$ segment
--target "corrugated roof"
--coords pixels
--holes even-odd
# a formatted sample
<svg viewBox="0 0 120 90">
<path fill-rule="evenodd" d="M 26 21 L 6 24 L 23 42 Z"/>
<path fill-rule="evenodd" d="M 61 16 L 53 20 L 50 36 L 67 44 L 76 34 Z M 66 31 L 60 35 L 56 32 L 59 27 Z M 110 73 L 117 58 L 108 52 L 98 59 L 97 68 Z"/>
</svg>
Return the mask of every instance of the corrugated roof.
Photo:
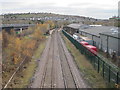
<svg viewBox="0 0 120 90">
<path fill-rule="evenodd" d="M 69 27 L 76 29 L 79 29 L 82 24 L 81 23 L 77 24 L 78 23 L 74 24 L 70 24 L 66 26 Z"/>
<path fill-rule="evenodd" d="M 106 32 L 100 33 L 100 34 L 113 37 L 118 38 L 120 39 L 120 33 L 115 33 L 111 31 L 110 32 Z"/>
<path fill-rule="evenodd" d="M 89 27 L 85 26 L 83 27 L 82 27 L 78 30 L 83 31 L 94 35 L 99 36 L 99 33 L 108 32 L 110 32 L 112 28 L 116 28 L 117 27 L 109 26 L 97 26 L 93 27 L 87 26 Z M 86 27 L 88 28 L 83 28 Z"/>
<path fill-rule="evenodd" d="M 97 26 L 98 25 L 92 26 L 80 24 L 70 24 L 66 26 L 76 29 L 80 29 L 79 30 L 93 35 L 100 36 L 100 32 L 102 34 L 104 34 L 115 37 L 120 38 L 118 34 L 116 33 L 114 33 L 114 35 L 112 30 L 115 29 L 119 29 L 117 27 L 111 26 L 99 26 L 101 25 Z"/>
</svg>

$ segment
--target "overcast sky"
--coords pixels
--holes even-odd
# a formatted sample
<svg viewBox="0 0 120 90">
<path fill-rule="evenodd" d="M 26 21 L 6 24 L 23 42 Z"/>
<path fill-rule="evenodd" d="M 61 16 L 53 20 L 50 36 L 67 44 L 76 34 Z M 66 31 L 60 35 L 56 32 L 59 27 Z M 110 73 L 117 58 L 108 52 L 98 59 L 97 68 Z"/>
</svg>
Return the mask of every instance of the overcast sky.
<svg viewBox="0 0 120 90">
<path fill-rule="evenodd" d="M 21 13 L 28 12 L 44 12 L 61 14 L 72 15 L 86 16 L 91 17 L 102 19 L 107 19 L 112 16 L 117 15 L 118 15 L 118 1 L 120 0 L 0 0 L 0 5 L 1 3 L 0 7 L 1 9 L 0 11 L 2 14 L 7 13 L 19 13 L 23 12 Z"/>
</svg>

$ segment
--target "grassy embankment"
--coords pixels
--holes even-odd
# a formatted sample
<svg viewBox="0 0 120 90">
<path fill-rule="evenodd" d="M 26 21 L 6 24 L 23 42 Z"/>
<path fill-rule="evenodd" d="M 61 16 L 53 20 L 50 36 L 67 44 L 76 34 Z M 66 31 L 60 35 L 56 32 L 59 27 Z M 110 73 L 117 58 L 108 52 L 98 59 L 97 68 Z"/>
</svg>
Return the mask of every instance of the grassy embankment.
<svg viewBox="0 0 120 90">
<path fill-rule="evenodd" d="M 75 46 L 62 34 L 61 34 L 65 42 L 66 46 L 72 55 L 75 61 L 75 62 L 80 70 L 81 73 L 82 71 L 82 75 L 87 84 L 91 86 L 89 87 L 96 88 L 107 88 L 108 86 L 100 74 L 98 73 L 97 72 L 92 65 L 87 59 L 86 57 L 79 52 L 79 50 L 77 50 Z"/>
<path fill-rule="evenodd" d="M 18 88 L 25 88 L 27 85 L 28 87 L 28 85 L 30 82 L 30 80 L 34 74 L 35 71 L 37 66 L 37 61 L 40 57 L 45 47 L 45 45 L 46 41 L 42 41 L 38 47 L 38 49 L 36 49 L 36 50 L 31 61 L 32 62 L 30 62 L 26 64 L 25 65 L 24 67 L 26 68 L 23 70 L 22 71 L 19 75 L 16 75 L 12 81 L 13 82 L 7 87 Z M 14 79 L 15 81 L 15 83 L 13 83 Z M 11 85 L 12 83 L 12 86 L 9 86 Z"/>
</svg>

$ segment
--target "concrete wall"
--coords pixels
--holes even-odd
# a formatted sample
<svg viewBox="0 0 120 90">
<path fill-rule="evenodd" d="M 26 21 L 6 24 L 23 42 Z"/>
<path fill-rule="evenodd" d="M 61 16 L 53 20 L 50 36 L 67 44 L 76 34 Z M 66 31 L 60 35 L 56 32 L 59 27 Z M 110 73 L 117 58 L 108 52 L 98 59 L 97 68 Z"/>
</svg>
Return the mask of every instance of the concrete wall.
<svg viewBox="0 0 120 90">
<path fill-rule="evenodd" d="M 100 36 L 101 42 L 101 46 L 100 44 L 101 49 L 105 52 L 107 52 L 107 37 L 103 35 Z"/>
<path fill-rule="evenodd" d="M 94 41 L 93 45 L 100 49 L 100 38 L 95 36 L 93 36 L 93 41 Z"/>
<path fill-rule="evenodd" d="M 118 42 L 120 42 L 120 39 L 115 38 L 111 37 L 108 37 L 108 47 L 107 44 L 107 36 L 103 35 L 100 36 L 101 40 L 101 48 L 103 51 L 107 51 L 107 46 L 108 48 L 109 55 L 110 53 L 111 55 L 113 51 L 116 51 L 117 54 L 119 54 L 118 51 L 119 45 L 118 47 Z"/>
</svg>

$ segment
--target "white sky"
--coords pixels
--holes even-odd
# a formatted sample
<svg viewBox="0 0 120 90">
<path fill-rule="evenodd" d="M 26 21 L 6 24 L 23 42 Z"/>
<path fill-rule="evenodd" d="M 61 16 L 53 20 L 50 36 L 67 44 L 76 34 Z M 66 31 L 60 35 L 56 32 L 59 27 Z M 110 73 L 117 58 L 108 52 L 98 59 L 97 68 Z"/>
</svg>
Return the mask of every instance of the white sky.
<svg viewBox="0 0 120 90">
<path fill-rule="evenodd" d="M 99 18 L 103 19 L 108 18 L 114 15 L 117 15 L 118 11 L 118 1 L 120 0 L 0 0 L 0 4 L 1 4 L 0 6 L 2 14 L 3 13 L 16 13 L 20 12 L 18 13 L 25 12 L 50 12 L 59 14 L 74 15 L 86 16 L 90 17 Z"/>
</svg>

